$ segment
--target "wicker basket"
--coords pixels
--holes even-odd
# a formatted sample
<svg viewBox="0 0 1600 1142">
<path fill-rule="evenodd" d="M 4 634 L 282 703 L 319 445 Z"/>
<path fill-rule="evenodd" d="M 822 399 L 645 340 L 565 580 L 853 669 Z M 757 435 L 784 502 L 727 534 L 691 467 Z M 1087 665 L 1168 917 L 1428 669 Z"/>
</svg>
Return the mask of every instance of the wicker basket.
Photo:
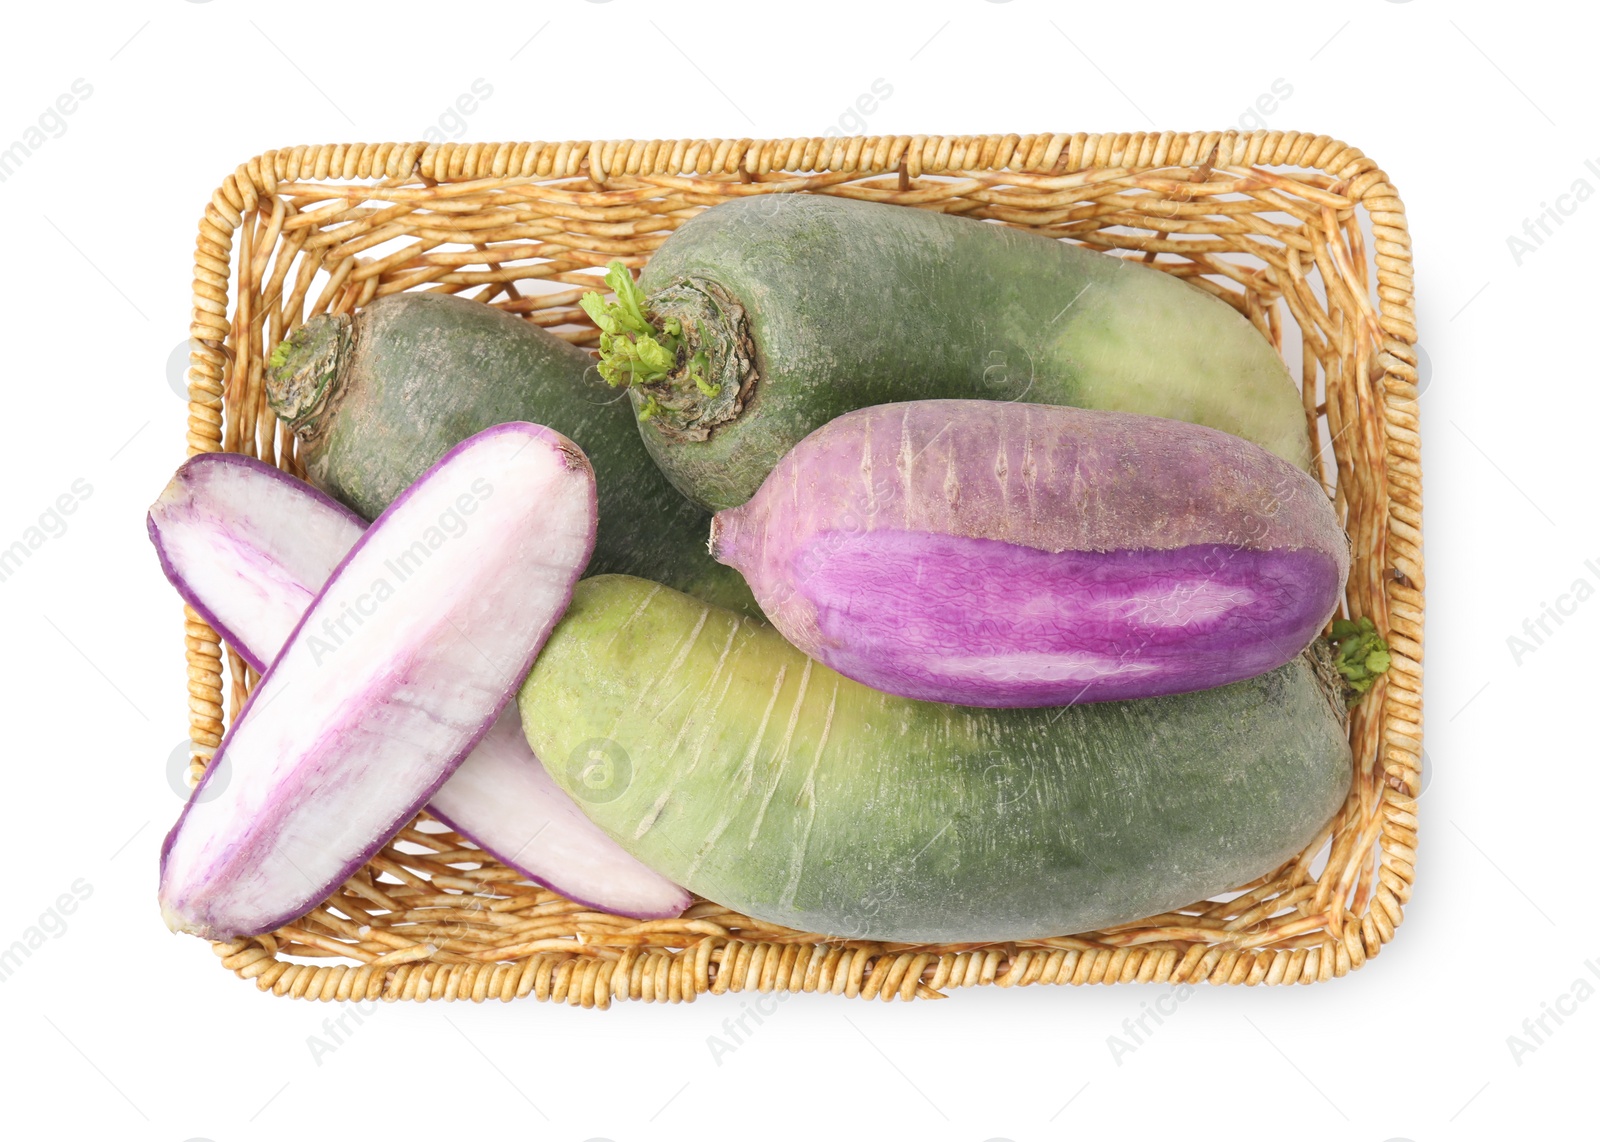
<svg viewBox="0 0 1600 1142">
<path fill-rule="evenodd" d="M 706 207 L 739 195 L 796 191 L 842 195 L 988 219 L 1138 258 L 1228 300 L 1297 365 L 1321 472 L 1354 544 L 1347 607 L 1376 621 L 1393 648 L 1393 667 L 1356 709 L 1350 724 L 1356 775 L 1347 804 L 1302 855 L 1231 895 L 1105 932 L 1021 943 L 927 947 L 834 940 L 763 924 L 700 900 L 680 919 L 644 923 L 591 911 L 529 884 L 423 815 L 313 913 L 269 935 L 213 945 L 225 968 L 275 994 L 320 999 L 550 999 L 600 1008 L 622 998 L 678 1002 L 725 990 L 827 991 L 860 998 L 935 997 L 956 986 L 1119 982 L 1310 983 L 1357 969 L 1393 937 L 1412 885 L 1420 756 L 1423 578 L 1415 336 L 1410 245 L 1402 204 L 1384 173 L 1358 150 L 1321 135 L 1226 133 L 313 146 L 266 153 L 240 166 L 214 194 L 200 223 L 195 262 L 188 451 L 244 451 L 296 472 L 295 442 L 263 401 L 262 362 L 283 335 L 317 312 L 353 310 L 386 293 L 423 289 L 465 294 L 523 316 L 582 346 L 598 338 L 575 302 L 611 257 L 640 266 L 676 226 Z M 224 733 L 224 659 L 232 713 L 256 678 L 192 610 L 185 616 L 194 778 Z"/>
</svg>

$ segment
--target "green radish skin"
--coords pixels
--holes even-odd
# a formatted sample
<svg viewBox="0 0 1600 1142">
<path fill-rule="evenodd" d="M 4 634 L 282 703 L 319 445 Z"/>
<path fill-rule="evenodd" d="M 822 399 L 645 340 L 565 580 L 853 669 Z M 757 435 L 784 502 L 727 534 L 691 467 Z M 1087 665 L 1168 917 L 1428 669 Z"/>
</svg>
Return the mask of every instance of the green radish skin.
<svg viewBox="0 0 1600 1142">
<path fill-rule="evenodd" d="M 595 467 L 601 521 L 589 573 L 641 573 L 756 618 L 761 614 L 741 576 L 711 559 L 704 548 L 709 519 L 669 485 L 640 444 L 632 412 L 623 396 L 599 379 L 589 354 L 522 320 L 479 303 L 442 294 L 404 293 L 377 300 L 350 318 L 343 315 L 314 318 L 280 346 L 267 372 L 268 402 L 300 437 L 300 453 L 309 481 L 370 521 L 451 448 L 489 426 L 518 420 L 543 424 L 577 442 Z"/>
<path fill-rule="evenodd" d="M 1025 231 L 934 212 L 819 195 L 783 194 L 738 199 L 704 212 L 674 233 L 651 258 L 638 279 L 654 321 L 677 317 L 685 330 L 679 368 L 664 381 L 630 389 L 645 442 L 672 482 L 693 501 L 717 511 L 745 503 L 777 461 L 812 430 L 846 411 L 882 403 L 944 398 L 1015 400 L 1149 414 L 1201 424 L 1241 436 L 1308 471 L 1312 458 L 1301 397 L 1280 356 L 1245 318 L 1221 300 L 1161 271 Z M 687 363 L 703 352 L 713 396 L 687 382 Z"/>
<path fill-rule="evenodd" d="M 966 709 L 892 697 L 845 678 L 794 650 L 775 630 L 644 580 L 607 575 L 582 582 L 518 695 L 528 743 L 555 779 L 599 826 L 642 862 L 707 898 L 765 921 L 833 936 L 907 942 L 1021 940 L 1094 930 L 1185 906 L 1271 870 L 1307 845 L 1347 797 L 1352 768 L 1339 703 L 1309 655 L 1251 680 L 1185 695 L 1049 709 Z"/>
</svg>

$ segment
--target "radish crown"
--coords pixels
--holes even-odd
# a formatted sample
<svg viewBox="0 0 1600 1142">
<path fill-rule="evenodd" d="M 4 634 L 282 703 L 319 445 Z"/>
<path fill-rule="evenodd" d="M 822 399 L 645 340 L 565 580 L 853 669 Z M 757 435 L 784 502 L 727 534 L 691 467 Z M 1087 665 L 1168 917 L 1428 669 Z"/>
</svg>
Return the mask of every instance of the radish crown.
<svg viewBox="0 0 1600 1142">
<path fill-rule="evenodd" d="M 354 337 L 351 317 L 341 314 L 323 314 L 311 319 L 277 345 L 268 358 L 264 381 L 267 400 L 274 413 L 302 437 L 315 436 L 324 412 L 339 388 L 351 351 Z"/>
<path fill-rule="evenodd" d="M 639 420 L 655 420 L 668 435 L 703 440 L 716 425 L 738 417 L 744 397 L 755 378 L 743 308 L 712 283 L 695 280 L 675 282 L 648 298 L 621 261 L 612 261 L 604 280 L 615 296 L 610 302 L 598 290 L 584 294 L 579 305 L 601 331 L 598 372 L 610 385 L 633 389 Z"/>
</svg>

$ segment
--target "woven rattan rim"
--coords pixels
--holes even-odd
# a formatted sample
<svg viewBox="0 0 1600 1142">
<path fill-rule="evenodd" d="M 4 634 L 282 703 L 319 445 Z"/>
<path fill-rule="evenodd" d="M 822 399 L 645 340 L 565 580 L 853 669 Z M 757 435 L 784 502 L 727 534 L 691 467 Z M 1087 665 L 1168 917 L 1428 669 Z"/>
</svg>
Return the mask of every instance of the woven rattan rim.
<svg viewBox="0 0 1600 1142">
<path fill-rule="evenodd" d="M 319 145 L 267 152 L 239 166 L 214 193 L 200 222 L 195 259 L 187 450 L 250 452 L 297 472 L 292 439 L 261 400 L 261 363 L 282 335 L 316 312 L 354 310 L 379 294 L 418 287 L 468 294 L 518 313 L 581 345 L 596 337 L 574 303 L 590 269 L 620 255 L 637 266 L 688 215 L 733 195 L 785 191 L 841 194 L 992 219 L 1140 258 L 1226 298 L 1282 349 L 1284 309 L 1301 333 L 1300 374 L 1313 435 L 1334 461 L 1323 473 L 1355 547 L 1347 600 L 1352 613 L 1370 615 L 1391 642 L 1393 665 L 1350 720 L 1357 775 L 1347 805 L 1307 851 L 1233 897 L 1099 933 L 1019 944 L 914 946 L 831 940 L 767 925 L 699 900 L 682 919 L 644 923 L 593 912 L 530 885 L 423 816 L 312 914 L 269 935 L 212 945 L 225 967 L 273 994 L 322 999 L 550 999 L 603 1008 L 616 998 L 679 1002 L 722 991 L 823 991 L 863 998 L 936 997 L 953 987 L 1047 983 L 1308 983 L 1348 974 L 1391 941 L 1412 887 L 1421 760 L 1423 574 L 1413 272 L 1404 209 L 1386 174 L 1358 150 L 1330 137 L 1278 131 L 519 143 Z M 223 663 L 229 661 L 229 709 L 236 712 L 255 677 L 192 610 L 184 612 L 194 778 L 225 730 Z M 573 288 L 525 294 L 517 285 L 538 279 Z M 1371 222 L 1371 263 L 1357 212 Z"/>
</svg>

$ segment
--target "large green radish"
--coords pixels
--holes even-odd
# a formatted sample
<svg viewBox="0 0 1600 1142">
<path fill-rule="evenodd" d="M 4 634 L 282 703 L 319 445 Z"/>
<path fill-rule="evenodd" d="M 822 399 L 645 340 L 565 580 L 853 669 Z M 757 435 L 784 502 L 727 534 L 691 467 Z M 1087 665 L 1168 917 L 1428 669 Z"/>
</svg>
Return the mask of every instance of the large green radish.
<svg viewBox="0 0 1600 1142">
<path fill-rule="evenodd" d="M 601 371 L 610 381 L 629 382 L 646 443 L 673 483 L 698 503 L 719 510 L 745 503 L 778 460 L 813 429 L 846 411 L 883 403 L 936 398 L 987 398 L 1142 413 L 1198 423 L 1244 437 L 1306 470 L 1311 458 L 1302 400 L 1280 356 L 1245 318 L 1219 299 L 1161 271 L 1025 231 L 939 213 L 821 195 L 781 194 L 737 199 L 706 211 L 675 232 L 650 259 L 634 289 L 610 276 L 619 304 L 605 307 L 594 294 L 584 304 L 605 331 Z"/>
<path fill-rule="evenodd" d="M 311 320 L 278 347 L 268 370 L 265 386 L 272 409 L 296 431 L 309 481 L 370 521 L 452 447 L 490 425 L 525 420 L 549 426 L 579 444 L 595 468 L 601 522 L 589 572 L 643 574 L 756 617 L 760 614 L 740 575 L 712 561 L 704 549 L 708 517 L 674 490 L 641 447 L 632 412 L 623 396 L 599 379 L 589 354 L 520 319 L 479 303 L 442 294 L 402 293 L 377 300 L 354 315 L 325 315 Z"/>
<path fill-rule="evenodd" d="M 1339 702 L 1307 656 L 1245 682 L 1178 696 L 1043 709 L 976 709 L 925 703 L 879 693 L 806 658 L 772 629 L 658 585 L 627 577 L 603 576 L 582 582 L 518 695 L 528 741 L 554 778 L 606 832 L 645 864 L 706 897 L 764 920 L 836 936 L 922 942 L 1028 939 L 1092 930 L 1186 905 L 1267 872 L 1307 844 L 1344 801 L 1352 775 Z"/>
</svg>

